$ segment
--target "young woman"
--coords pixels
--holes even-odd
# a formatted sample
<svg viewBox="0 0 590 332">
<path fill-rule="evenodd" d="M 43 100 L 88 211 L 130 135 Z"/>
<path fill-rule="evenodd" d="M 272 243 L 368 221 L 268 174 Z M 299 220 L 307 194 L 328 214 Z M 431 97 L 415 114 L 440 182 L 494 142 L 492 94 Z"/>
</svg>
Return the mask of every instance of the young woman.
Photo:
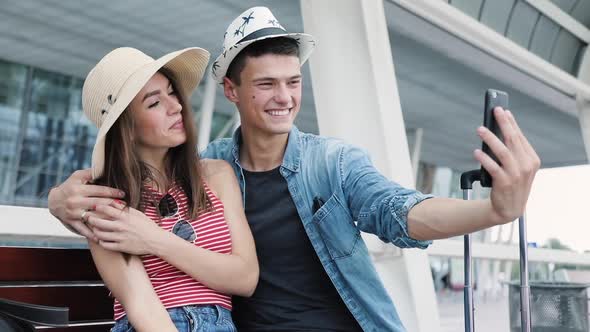
<svg viewBox="0 0 590 332">
<path fill-rule="evenodd" d="M 99 129 L 92 157 L 93 182 L 117 188 L 125 193 L 123 201 L 116 201 L 109 205 L 98 205 L 80 216 L 93 230 L 98 240 L 88 242 L 99 273 L 115 298 L 114 309 L 116 323 L 112 331 L 235 331 L 231 316 L 231 295 L 251 296 L 258 282 L 258 268 L 253 239 L 243 212 L 240 190 L 231 165 L 219 160 L 199 160 L 189 96 L 201 79 L 206 69 L 209 53 L 201 48 L 191 48 L 171 53 L 155 60 L 134 48 L 118 48 L 106 55 L 90 72 L 83 86 L 83 110 Z"/>
</svg>

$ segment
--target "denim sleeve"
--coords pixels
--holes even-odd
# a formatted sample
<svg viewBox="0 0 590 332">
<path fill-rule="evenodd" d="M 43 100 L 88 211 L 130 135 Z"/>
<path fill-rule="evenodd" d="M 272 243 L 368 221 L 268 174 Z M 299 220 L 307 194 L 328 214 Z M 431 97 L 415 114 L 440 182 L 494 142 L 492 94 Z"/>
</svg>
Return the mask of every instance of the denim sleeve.
<svg viewBox="0 0 590 332">
<path fill-rule="evenodd" d="M 214 147 L 211 147 L 211 145 L 208 145 L 207 148 L 199 153 L 201 159 L 215 159 Z"/>
<path fill-rule="evenodd" d="M 401 248 L 426 248 L 433 241 L 421 241 L 411 238 L 408 233 L 407 218 L 409 212 L 416 204 L 434 196 L 423 194 L 415 190 L 405 188 L 381 175 L 373 165 L 367 153 L 357 147 L 346 146 L 341 150 L 340 161 L 340 168 L 342 183 L 342 189 L 350 211 L 360 230 L 377 235 L 383 242 L 390 242 Z"/>
<path fill-rule="evenodd" d="M 206 149 L 200 152 L 200 159 L 224 159 L 223 156 L 227 149 L 231 147 L 231 140 L 225 138 L 221 138 L 223 139 L 218 139 L 211 142 L 207 145 Z"/>
</svg>

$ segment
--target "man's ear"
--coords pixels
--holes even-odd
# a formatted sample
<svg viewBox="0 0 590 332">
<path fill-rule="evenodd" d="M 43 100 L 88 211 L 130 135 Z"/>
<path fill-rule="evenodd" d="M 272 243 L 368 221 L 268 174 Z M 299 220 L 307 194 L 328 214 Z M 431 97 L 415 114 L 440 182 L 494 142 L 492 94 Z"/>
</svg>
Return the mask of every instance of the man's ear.
<svg viewBox="0 0 590 332">
<path fill-rule="evenodd" d="M 239 102 L 238 94 L 237 93 L 236 89 L 237 85 L 227 77 L 223 77 L 223 83 L 224 93 L 227 99 L 232 102 L 235 103 Z"/>
</svg>

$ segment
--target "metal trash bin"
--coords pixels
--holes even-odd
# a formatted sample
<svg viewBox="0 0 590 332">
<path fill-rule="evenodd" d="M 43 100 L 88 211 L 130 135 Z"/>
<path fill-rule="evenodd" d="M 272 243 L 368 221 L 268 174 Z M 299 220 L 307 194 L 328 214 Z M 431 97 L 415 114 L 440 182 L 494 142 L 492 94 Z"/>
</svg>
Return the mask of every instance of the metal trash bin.
<svg viewBox="0 0 590 332">
<path fill-rule="evenodd" d="M 532 332 L 589 332 L 588 314 L 588 298 L 587 289 L 590 285 L 587 284 L 544 282 L 531 282 L 530 285 L 531 302 L 530 300 Z M 520 297 L 520 285 L 518 281 L 508 283 L 509 287 L 509 306 L 510 328 L 511 332 L 521 332 Z"/>
</svg>

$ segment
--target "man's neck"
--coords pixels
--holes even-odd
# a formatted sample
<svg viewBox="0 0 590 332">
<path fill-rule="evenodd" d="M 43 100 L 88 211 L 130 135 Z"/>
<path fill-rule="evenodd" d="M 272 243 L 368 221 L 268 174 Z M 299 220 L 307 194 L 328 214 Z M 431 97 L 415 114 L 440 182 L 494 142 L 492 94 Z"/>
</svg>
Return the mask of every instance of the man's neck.
<svg viewBox="0 0 590 332">
<path fill-rule="evenodd" d="M 271 170 L 279 167 L 282 163 L 288 140 L 288 133 L 275 135 L 260 135 L 260 132 L 253 133 L 253 131 L 246 130 L 242 127 L 241 133 L 242 135 L 242 145 L 240 149 L 240 162 L 246 170 L 257 172 Z"/>
</svg>

